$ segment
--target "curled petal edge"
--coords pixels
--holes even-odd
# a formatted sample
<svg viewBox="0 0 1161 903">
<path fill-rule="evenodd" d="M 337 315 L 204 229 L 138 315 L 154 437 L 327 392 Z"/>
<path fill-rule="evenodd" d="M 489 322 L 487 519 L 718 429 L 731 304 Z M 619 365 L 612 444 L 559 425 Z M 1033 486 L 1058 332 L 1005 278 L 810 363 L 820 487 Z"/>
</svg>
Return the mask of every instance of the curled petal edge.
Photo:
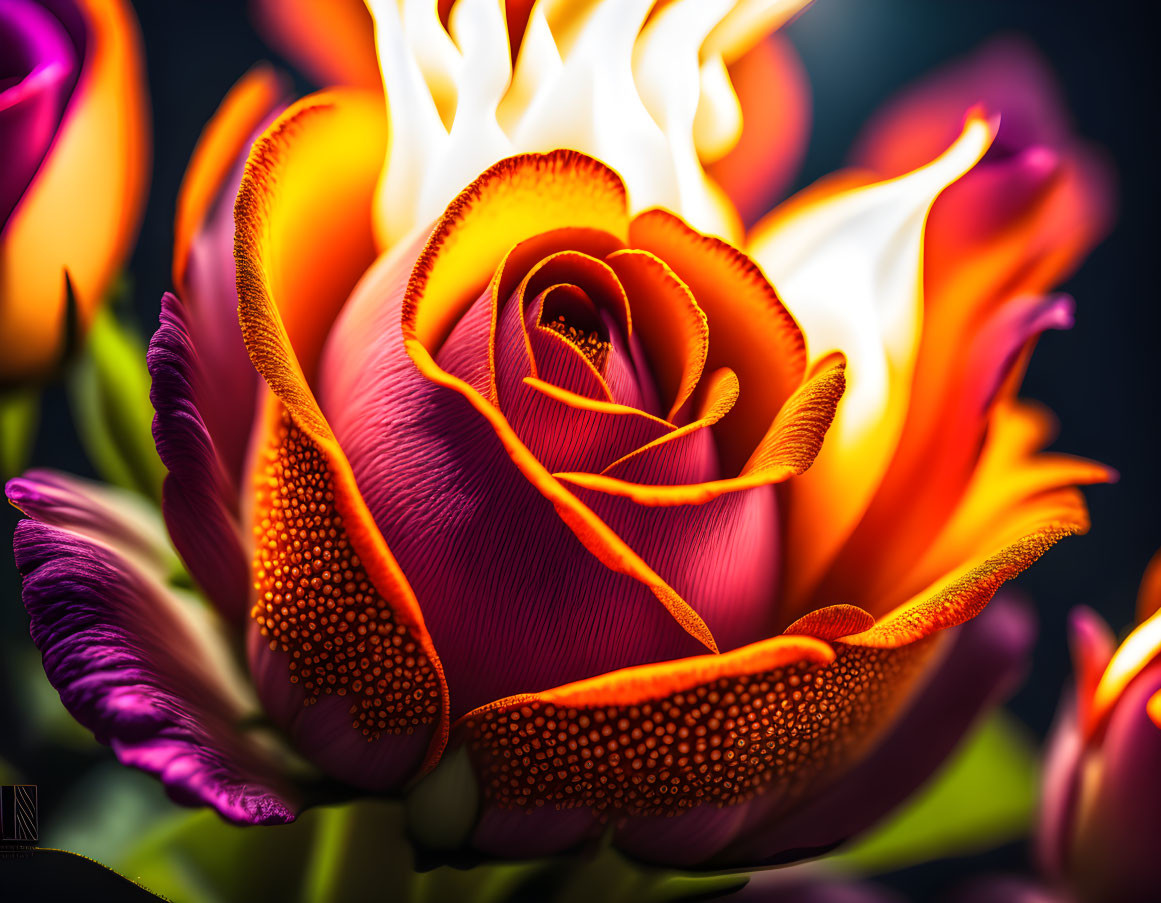
<svg viewBox="0 0 1161 903">
<path fill-rule="evenodd" d="M 437 676 L 441 703 L 438 719 L 422 768 L 427 770 L 435 766 L 447 741 L 450 703 L 442 666 L 424 622 L 417 599 L 366 506 L 348 462 L 307 383 L 272 290 L 268 268 L 272 238 L 270 224 L 272 198 L 280 189 L 279 177 L 302 130 L 326 128 L 339 100 L 324 94 L 292 107 L 254 143 L 236 201 L 235 260 L 242 332 L 251 360 L 304 438 L 322 458 L 333 486 L 335 508 L 342 518 L 351 543 L 378 593 L 387 601 L 395 618 L 406 626 L 430 662 Z"/>
</svg>

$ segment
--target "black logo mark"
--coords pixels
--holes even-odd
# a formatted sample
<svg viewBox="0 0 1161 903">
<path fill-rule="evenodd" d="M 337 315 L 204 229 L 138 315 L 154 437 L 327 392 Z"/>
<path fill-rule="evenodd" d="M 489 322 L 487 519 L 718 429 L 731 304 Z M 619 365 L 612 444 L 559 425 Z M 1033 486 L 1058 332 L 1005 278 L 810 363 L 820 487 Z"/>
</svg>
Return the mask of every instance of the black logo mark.
<svg viewBox="0 0 1161 903">
<path fill-rule="evenodd" d="M 0 842 L 19 844 L 35 844 L 38 838 L 37 785 L 0 785 Z"/>
</svg>

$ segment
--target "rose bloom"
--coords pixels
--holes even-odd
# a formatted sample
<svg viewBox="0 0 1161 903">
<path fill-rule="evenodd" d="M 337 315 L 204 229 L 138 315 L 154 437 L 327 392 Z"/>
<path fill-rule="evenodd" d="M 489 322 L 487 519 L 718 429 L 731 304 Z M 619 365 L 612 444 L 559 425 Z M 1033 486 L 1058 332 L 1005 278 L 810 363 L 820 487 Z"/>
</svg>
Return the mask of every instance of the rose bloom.
<svg viewBox="0 0 1161 903">
<path fill-rule="evenodd" d="M 120 0 L 0 0 L 0 211 L 0 385 L 46 376 L 60 359 L 67 342 L 66 297 L 71 289 L 82 326 L 88 323 L 132 246 L 143 208 L 149 173 L 149 114 L 139 33 L 130 5 Z"/>
<path fill-rule="evenodd" d="M 1064 701 L 1050 746 L 1046 767 L 1039 850 L 1044 871 L 1077 900 L 1140 903 L 1154 899 L 1161 871 L 1155 842 L 1161 829 L 1161 791 L 1156 772 L 1161 748 L 1161 560 L 1155 559 L 1142 585 L 1138 609 L 1140 623 L 1118 647 L 1103 619 L 1087 608 L 1074 611 L 1070 625 L 1076 678 L 1074 693 Z"/>
<path fill-rule="evenodd" d="M 1138 597 L 1138 626 L 1118 645 L 1106 622 L 1092 610 L 1080 607 L 1072 612 L 1069 625 L 1075 683 L 1064 696 L 1046 751 L 1036 842 L 1037 878 L 984 877 L 964 888 L 955 903 L 1149 903 L 1155 899 L 1161 868 L 1157 856 L 1157 838 L 1161 829 L 1161 791 L 1156 768 L 1161 754 L 1161 558 L 1158 554 L 1147 569 Z"/>
<path fill-rule="evenodd" d="M 906 173 L 844 172 L 785 202 L 739 249 L 743 221 L 698 154 L 696 116 L 714 84 L 704 62 L 755 44 L 728 4 L 671 3 L 633 18 L 610 2 L 556 19 L 534 9 L 514 44 L 495 3 L 460 2 L 445 21 L 373 3 L 386 93 L 337 87 L 282 107 L 278 81 L 259 69 L 236 87 L 203 137 L 179 202 L 174 283 L 149 353 L 169 534 L 213 608 L 193 606 L 166 579 L 174 564 L 148 519 L 105 491 L 56 474 L 32 474 L 9 485 L 9 496 L 26 514 L 15 541 L 34 638 L 66 706 L 128 763 L 159 775 L 173 796 L 247 825 L 291 821 L 303 807 L 343 792 L 407 793 L 411 835 L 425 847 L 515 858 L 558 853 L 607 833 L 627 855 L 681 867 L 759 866 L 819 853 L 872 824 L 931 773 L 978 714 L 1008 686 L 1030 639 L 1026 619 L 991 596 L 1061 537 L 1088 528 L 1078 484 L 1109 479 L 1103 466 L 1040 451 L 1049 418 L 1014 397 L 1028 352 L 1041 330 L 1068 322 L 1068 300 L 1043 295 L 1098 235 L 1099 184 L 1061 139 L 1052 178 L 1009 164 L 1031 145 L 994 150 L 1008 127 L 951 95 L 933 110 L 903 106 L 902 132 L 871 135 L 872 146 L 895 146 L 930 118 L 954 130 Z M 997 211 L 992 193 L 1007 179 L 1028 190 Z"/>
</svg>

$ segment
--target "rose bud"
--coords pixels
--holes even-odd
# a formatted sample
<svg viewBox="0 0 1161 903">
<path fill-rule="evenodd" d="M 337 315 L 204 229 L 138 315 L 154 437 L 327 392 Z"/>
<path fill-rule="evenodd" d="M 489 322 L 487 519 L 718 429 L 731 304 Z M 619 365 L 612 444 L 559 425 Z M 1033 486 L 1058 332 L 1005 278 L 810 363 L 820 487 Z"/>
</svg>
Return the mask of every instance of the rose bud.
<svg viewBox="0 0 1161 903">
<path fill-rule="evenodd" d="M 139 33 L 130 5 L 123 0 L 2 0 L 0 8 L 0 180 L 0 349 L 0 385 L 46 377 L 58 363 L 68 342 L 67 297 L 71 292 L 81 329 L 88 324 L 133 245 L 143 207 L 150 165 L 149 114 Z"/>
<path fill-rule="evenodd" d="M 1046 767 L 1039 844 L 1042 868 L 1079 900 L 1136 903 L 1154 899 L 1161 874 L 1155 839 L 1161 835 L 1161 787 L 1156 768 L 1161 756 L 1161 623 L 1158 558 L 1154 560 L 1143 584 L 1139 609 L 1140 623 L 1118 647 L 1103 620 L 1088 608 L 1074 611 L 1070 625 L 1076 678 L 1073 693 L 1064 701 L 1051 742 Z"/>
<path fill-rule="evenodd" d="M 698 75 L 666 132 L 635 85 L 667 85 L 664 53 L 646 73 L 633 70 L 642 43 L 672 35 L 702 4 L 670 4 L 627 23 L 623 4 L 589 7 L 570 43 L 534 10 L 514 67 L 497 3 L 454 4 L 456 95 L 441 94 L 413 39 L 393 3 L 374 4 L 390 108 L 376 91 L 329 89 L 290 105 L 252 144 L 235 202 L 234 258 L 240 331 L 207 328 L 193 301 L 168 295 L 150 353 L 170 534 L 216 615 L 170 588 L 156 534 L 102 494 L 66 477 L 32 474 L 8 488 L 26 514 L 15 541 L 34 638 L 66 706 L 127 762 L 159 775 L 174 796 L 247 824 L 291 821 L 318 792 L 406 794 L 412 837 L 427 849 L 501 857 L 541 857 L 606 837 L 627 856 L 690 868 L 751 867 L 814 856 L 866 828 L 917 787 L 1007 684 L 1027 649 L 1027 623 L 990 599 L 1058 540 L 1089 526 L 1078 485 L 1110 479 L 1107 467 L 1043 452 L 1046 420 L 1015 398 L 1025 354 L 1053 316 L 1031 316 L 962 330 L 953 353 L 924 345 L 923 230 L 932 203 L 987 154 L 997 123 L 974 112 L 951 143 L 901 178 L 824 184 L 787 203 L 748 254 L 711 233 L 737 213 L 688 166 Z M 223 133 L 241 147 L 273 105 L 269 94 Z M 230 360 L 239 336 L 257 377 L 233 381 L 212 361 Z M 917 360 L 939 357 L 951 367 L 919 402 Z M 567 49 L 560 68 L 537 69 L 546 40 Z M 946 441 L 957 453 L 950 471 L 923 455 Z M 214 626 L 247 653 L 241 676 Z M 678 75 L 699 74 L 698 53 L 676 54 Z M 714 36 L 714 20 L 698 18 L 689 46 Z M 258 713 L 278 727 L 284 746 L 257 729 Z"/>
</svg>

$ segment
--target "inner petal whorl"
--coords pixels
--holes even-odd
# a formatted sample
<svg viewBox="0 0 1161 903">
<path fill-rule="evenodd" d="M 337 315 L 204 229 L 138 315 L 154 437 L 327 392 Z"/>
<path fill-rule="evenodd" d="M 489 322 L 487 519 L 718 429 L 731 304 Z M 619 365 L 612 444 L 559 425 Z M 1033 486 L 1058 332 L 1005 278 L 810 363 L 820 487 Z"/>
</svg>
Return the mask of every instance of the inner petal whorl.
<svg viewBox="0 0 1161 903">
<path fill-rule="evenodd" d="M 599 373 L 604 374 L 612 346 L 606 325 L 587 295 L 576 286 L 560 286 L 558 290 L 546 295 L 539 319 L 539 325 L 555 332 L 570 342 L 593 366 Z"/>
</svg>

